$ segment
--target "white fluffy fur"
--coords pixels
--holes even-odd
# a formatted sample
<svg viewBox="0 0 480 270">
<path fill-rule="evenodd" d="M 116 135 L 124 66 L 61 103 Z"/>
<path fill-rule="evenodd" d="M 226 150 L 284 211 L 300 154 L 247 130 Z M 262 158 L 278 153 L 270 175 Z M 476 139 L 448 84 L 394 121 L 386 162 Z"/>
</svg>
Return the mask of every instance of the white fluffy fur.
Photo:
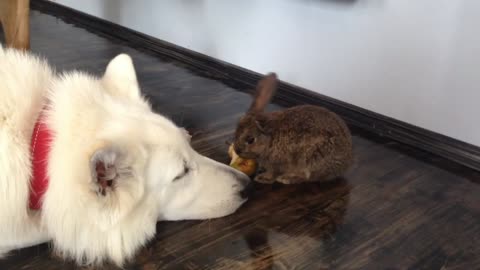
<svg viewBox="0 0 480 270">
<path fill-rule="evenodd" d="M 202 219 L 220 217 L 233 213 L 245 200 L 240 197 L 239 193 L 249 181 L 247 177 L 227 166 L 216 162 L 200 155 L 191 148 L 188 135 L 163 116 L 153 113 L 148 103 L 141 96 L 131 58 L 123 53 L 110 62 L 103 77 L 99 78 L 80 72 L 70 72 L 57 77 L 46 62 L 28 54 L 0 47 L 0 248 L 0 253 L 45 242 L 52 241 L 57 251 L 80 264 L 101 263 L 108 260 L 120 265 L 133 256 L 138 249 L 154 236 L 157 220 Z M 46 122 L 54 134 L 48 166 L 50 182 L 40 211 L 28 210 L 28 198 L 31 173 L 30 141 L 35 121 L 43 107 L 48 102 Z M 94 164 L 99 161 L 114 167 L 116 176 L 113 186 L 104 194 L 100 193 Z M 184 170 L 185 164 L 190 172 L 174 181 Z"/>
</svg>

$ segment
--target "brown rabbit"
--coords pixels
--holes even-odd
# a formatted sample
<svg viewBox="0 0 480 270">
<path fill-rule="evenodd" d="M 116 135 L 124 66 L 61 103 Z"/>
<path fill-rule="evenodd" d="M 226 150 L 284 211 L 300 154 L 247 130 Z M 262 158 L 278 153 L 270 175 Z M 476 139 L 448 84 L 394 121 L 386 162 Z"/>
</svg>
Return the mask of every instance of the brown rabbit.
<svg viewBox="0 0 480 270">
<path fill-rule="evenodd" d="M 342 119 L 331 111 L 321 107 L 309 105 L 296 106 L 282 111 L 267 113 L 263 111 L 270 101 L 277 87 L 277 77 L 275 73 L 270 73 L 259 81 L 253 103 L 245 115 L 240 120 L 236 130 L 234 144 L 236 153 L 243 158 L 257 160 L 260 169 L 254 181 L 265 183 L 272 183 L 276 181 L 285 184 L 298 183 L 312 181 L 326 181 L 341 176 L 349 167 L 353 161 L 351 133 Z"/>
</svg>

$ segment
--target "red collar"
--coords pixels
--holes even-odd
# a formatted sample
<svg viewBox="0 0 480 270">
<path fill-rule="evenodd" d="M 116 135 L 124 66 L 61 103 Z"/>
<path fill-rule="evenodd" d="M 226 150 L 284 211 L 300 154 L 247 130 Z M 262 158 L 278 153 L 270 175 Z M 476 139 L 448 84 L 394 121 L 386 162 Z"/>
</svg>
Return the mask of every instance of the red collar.
<svg viewBox="0 0 480 270">
<path fill-rule="evenodd" d="M 31 140 L 32 175 L 30 186 L 29 205 L 30 209 L 37 210 L 41 208 L 43 196 L 47 189 L 49 181 L 47 167 L 48 169 L 48 156 L 50 148 L 50 144 L 52 135 L 47 125 L 44 121 L 43 113 L 40 113 L 34 128 Z"/>
</svg>

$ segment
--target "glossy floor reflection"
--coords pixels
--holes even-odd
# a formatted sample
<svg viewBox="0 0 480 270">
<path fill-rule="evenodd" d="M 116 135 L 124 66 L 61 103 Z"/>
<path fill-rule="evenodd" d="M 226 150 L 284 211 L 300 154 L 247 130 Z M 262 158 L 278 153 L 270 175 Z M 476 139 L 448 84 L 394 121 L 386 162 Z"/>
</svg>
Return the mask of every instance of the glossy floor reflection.
<svg viewBox="0 0 480 270">
<path fill-rule="evenodd" d="M 441 159 L 396 143 L 354 130 L 355 164 L 342 180 L 326 185 L 315 184 L 290 186 L 274 185 L 258 185 L 252 199 L 235 214 L 225 218 L 205 221 L 163 222 L 158 223 L 156 237 L 125 269 L 441 269 L 478 269 L 480 262 L 480 189 L 478 174 Z M 108 60 L 120 52 L 127 52 L 133 57 L 141 86 L 158 112 L 165 114 L 194 133 L 192 144 L 201 153 L 224 162 L 228 161 L 226 141 L 232 136 L 236 121 L 248 106 L 250 99 L 248 95 L 212 79 L 195 75 L 179 64 L 152 56 L 100 37 L 46 15 L 33 11 L 32 16 L 32 50 L 49 58 L 60 70 L 78 68 L 101 74 Z M 46 244 L 15 252 L 8 258 L 0 261 L 0 269 L 77 269 L 73 264 L 59 260 Z M 116 269 L 109 265 L 101 269 Z"/>
</svg>

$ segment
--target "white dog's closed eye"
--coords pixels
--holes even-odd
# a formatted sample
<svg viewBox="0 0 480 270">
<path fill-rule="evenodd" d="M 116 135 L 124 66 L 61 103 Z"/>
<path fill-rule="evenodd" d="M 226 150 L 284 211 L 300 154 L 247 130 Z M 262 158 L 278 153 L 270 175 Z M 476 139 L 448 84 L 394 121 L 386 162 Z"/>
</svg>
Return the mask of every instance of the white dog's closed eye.
<svg viewBox="0 0 480 270">
<path fill-rule="evenodd" d="M 174 177 L 173 182 L 177 181 L 181 179 L 187 175 L 189 174 L 190 170 L 191 170 L 186 161 L 183 162 L 183 167 L 181 172 L 178 173 L 176 177 Z"/>
</svg>

